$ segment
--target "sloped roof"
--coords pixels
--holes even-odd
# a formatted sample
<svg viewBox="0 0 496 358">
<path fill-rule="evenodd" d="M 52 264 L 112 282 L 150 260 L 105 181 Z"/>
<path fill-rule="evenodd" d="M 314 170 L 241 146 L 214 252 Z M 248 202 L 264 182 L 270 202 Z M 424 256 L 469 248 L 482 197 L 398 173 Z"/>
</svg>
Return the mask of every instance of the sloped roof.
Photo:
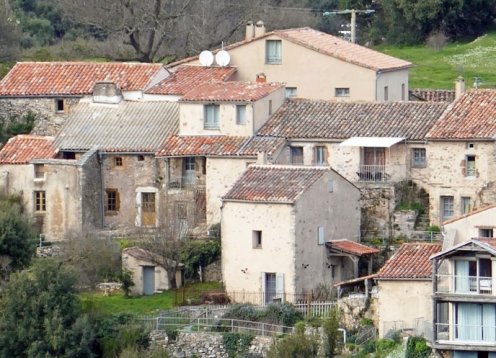
<svg viewBox="0 0 496 358">
<path fill-rule="evenodd" d="M 441 252 L 435 253 L 429 258 L 432 259 L 448 256 L 459 251 L 464 251 L 464 247 L 469 247 L 469 250 L 473 252 L 474 248 L 486 251 L 495 256 L 496 256 L 496 241 L 493 237 L 492 239 L 486 238 L 478 238 L 476 239 L 471 239 L 463 242 L 457 245 L 453 246 L 446 250 Z"/>
<path fill-rule="evenodd" d="M 156 154 L 157 157 L 190 156 L 257 156 L 257 152 L 265 152 L 270 156 L 279 149 L 286 143 L 285 139 L 280 138 L 262 137 L 221 136 L 181 136 L 175 135 L 167 138 L 159 150 Z"/>
<path fill-rule="evenodd" d="M 80 62 L 18 62 L 0 82 L 0 96 L 44 96 L 67 95 L 84 95 L 91 94 L 95 83 L 101 81 L 113 81 L 120 89 L 129 91 L 138 90 L 144 90 L 163 67 L 161 64 L 129 63 L 102 63 Z"/>
<path fill-rule="evenodd" d="M 123 101 L 116 105 L 95 104 L 90 102 L 81 102 L 71 110 L 66 122 L 57 136 L 54 145 L 61 150 L 76 151 L 84 151 L 96 146 L 102 151 L 115 152 L 155 152 L 167 136 L 178 133 L 179 116 L 177 103 L 161 101 L 153 102 L 135 102 Z"/>
<path fill-rule="evenodd" d="M 494 205 L 489 205 L 470 212 L 468 213 L 452 219 L 447 220 L 443 222 L 443 225 L 445 225 L 464 219 L 468 217 L 476 215 L 487 210 L 496 208 L 496 204 L 492 204 Z"/>
<path fill-rule="evenodd" d="M 450 108 L 430 130 L 427 137 L 431 139 L 453 139 L 457 140 L 466 139 L 473 139 L 494 140 L 496 136 L 496 90 L 487 89 L 469 90 L 453 103 Z"/>
<path fill-rule="evenodd" d="M 391 258 L 387 261 L 377 274 L 377 279 L 430 279 L 432 276 L 432 268 L 430 258 L 433 255 L 441 251 L 442 245 L 440 244 L 426 243 L 403 243 Z"/>
<path fill-rule="evenodd" d="M 410 89 L 409 92 L 410 96 L 410 100 L 415 100 L 435 102 L 453 102 L 455 99 L 455 90 L 449 90 L 427 89 Z"/>
<path fill-rule="evenodd" d="M 17 136 L 10 138 L 0 151 L 0 164 L 25 164 L 35 159 L 50 159 L 55 157 L 56 151 L 53 145 L 53 137 L 26 135 L 17 135 Z"/>
<path fill-rule="evenodd" d="M 261 99 L 285 85 L 278 83 L 259 83 L 235 81 L 229 81 L 227 82 L 212 82 L 201 84 L 185 94 L 181 99 L 181 101 L 222 101 L 245 102 L 253 102 Z"/>
<path fill-rule="evenodd" d="M 182 95 L 199 85 L 205 82 L 218 81 L 225 81 L 237 70 L 233 67 L 210 67 L 187 65 L 183 65 L 173 69 L 171 75 L 146 91 L 147 94 L 168 95 Z"/>
<path fill-rule="evenodd" d="M 222 199 L 228 201 L 272 202 L 290 204 L 294 203 L 299 196 L 318 180 L 331 170 L 328 168 L 306 167 L 297 166 L 261 165 L 251 165 L 235 183 L 231 189 Z"/>
<path fill-rule="evenodd" d="M 262 127 L 258 132 L 258 135 L 279 136 L 290 138 L 309 138 L 346 139 L 352 137 L 403 137 L 409 140 L 423 140 L 429 129 L 438 119 L 447 107 L 448 103 L 404 102 L 386 102 L 382 103 L 372 102 L 337 102 L 321 100 L 289 99 L 279 109 Z"/>
<path fill-rule="evenodd" d="M 342 240 L 334 240 L 326 242 L 326 246 L 333 250 L 334 250 L 358 256 L 375 254 L 379 253 L 379 250 L 359 243 L 344 239 Z"/>
<path fill-rule="evenodd" d="M 413 65 L 410 62 L 399 59 L 368 48 L 360 45 L 351 43 L 334 36 L 307 27 L 290 29 L 276 30 L 255 38 L 238 42 L 224 47 L 224 51 L 239 47 L 252 42 L 267 38 L 268 37 L 274 35 L 323 54 L 363 67 L 378 71 L 384 71 L 409 68 Z M 175 62 L 169 65 L 171 67 L 196 60 L 199 56 L 195 56 Z"/>
</svg>

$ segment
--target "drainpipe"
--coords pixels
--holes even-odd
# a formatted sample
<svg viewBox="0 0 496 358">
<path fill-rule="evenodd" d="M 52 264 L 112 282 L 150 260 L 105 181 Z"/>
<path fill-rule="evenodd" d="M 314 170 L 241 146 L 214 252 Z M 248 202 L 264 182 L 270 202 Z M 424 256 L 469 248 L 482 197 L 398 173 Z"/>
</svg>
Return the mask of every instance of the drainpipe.
<svg viewBox="0 0 496 358">
<path fill-rule="evenodd" d="M 99 150 L 98 155 L 98 163 L 100 167 L 100 209 L 100 221 L 101 229 L 104 229 L 104 208 L 105 198 L 104 179 L 103 160 L 103 156 L 101 152 Z"/>
</svg>

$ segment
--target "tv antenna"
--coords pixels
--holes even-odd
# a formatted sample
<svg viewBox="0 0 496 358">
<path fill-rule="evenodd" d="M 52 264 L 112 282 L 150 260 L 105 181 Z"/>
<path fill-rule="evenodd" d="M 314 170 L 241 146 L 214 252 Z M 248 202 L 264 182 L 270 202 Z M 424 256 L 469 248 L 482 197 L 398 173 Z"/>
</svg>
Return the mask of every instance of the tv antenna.
<svg viewBox="0 0 496 358">
<path fill-rule="evenodd" d="M 357 13 L 364 14 L 368 14 L 373 13 L 376 11 L 371 9 L 365 10 L 345 9 L 347 10 L 339 10 L 327 11 L 323 12 L 323 16 L 326 16 L 342 14 L 351 14 L 351 24 L 350 28 L 351 32 L 351 41 L 352 43 L 356 43 L 356 15 Z"/>
</svg>

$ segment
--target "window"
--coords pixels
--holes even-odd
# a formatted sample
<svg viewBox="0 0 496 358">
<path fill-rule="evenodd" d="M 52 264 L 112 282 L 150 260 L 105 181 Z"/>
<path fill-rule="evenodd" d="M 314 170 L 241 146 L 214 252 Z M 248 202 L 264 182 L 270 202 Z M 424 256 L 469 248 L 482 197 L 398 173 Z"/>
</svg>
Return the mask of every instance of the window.
<svg viewBox="0 0 496 358">
<path fill-rule="evenodd" d="M 401 84 L 401 100 L 404 101 L 406 97 L 405 92 L 405 84 L 403 84 L 405 83 Z"/>
<path fill-rule="evenodd" d="M 426 149 L 424 148 L 413 148 L 412 151 L 412 167 L 422 168 L 426 167 Z"/>
<path fill-rule="evenodd" d="M 466 143 L 466 148 L 469 149 L 473 149 L 475 148 L 475 144 L 470 142 Z"/>
<path fill-rule="evenodd" d="M 285 92 L 285 94 L 286 98 L 290 98 L 298 96 L 297 95 L 297 87 L 286 87 Z"/>
<path fill-rule="evenodd" d="M 35 179 L 44 179 L 45 177 L 45 169 L 44 164 L 34 164 L 34 169 Z"/>
<path fill-rule="evenodd" d="M 318 245 L 323 245 L 325 241 L 324 234 L 324 227 L 319 226 L 317 232 Z"/>
<path fill-rule="evenodd" d="M 262 248 L 262 231 L 257 230 L 253 230 L 252 233 L 252 248 L 256 249 L 257 248 Z"/>
<path fill-rule="evenodd" d="M 335 88 L 335 97 L 349 97 L 350 95 L 350 89 L 348 88 Z"/>
<path fill-rule="evenodd" d="M 63 99 L 56 99 L 55 102 L 55 109 L 56 113 L 64 113 L 65 111 L 65 104 Z"/>
<path fill-rule="evenodd" d="M 110 188 L 105 190 L 106 194 L 106 198 L 105 207 L 106 212 L 115 212 L 119 211 L 120 203 L 119 197 L 119 193 L 117 189 L 110 189 Z"/>
<path fill-rule="evenodd" d="M 269 64 L 281 64 L 282 62 L 282 44 L 281 40 L 267 40 L 266 43 L 266 63 Z"/>
<path fill-rule="evenodd" d="M 114 163 L 116 167 L 120 167 L 123 166 L 123 162 L 122 157 L 115 157 L 114 159 Z"/>
<path fill-rule="evenodd" d="M 388 86 L 384 86 L 384 100 L 387 101 L 388 101 Z"/>
<path fill-rule="evenodd" d="M 475 156 L 473 155 L 468 155 L 467 157 L 466 155 L 465 170 L 465 176 L 475 176 L 476 174 L 475 160 Z"/>
<path fill-rule="evenodd" d="M 290 149 L 290 158 L 291 164 L 296 165 L 303 165 L 303 147 L 295 147 L 291 146 Z"/>
<path fill-rule="evenodd" d="M 471 198 L 469 197 L 461 197 L 461 212 L 462 214 L 466 214 L 470 212 L 471 210 Z"/>
<path fill-rule="evenodd" d="M 441 201 L 440 199 L 441 205 L 440 204 L 441 212 L 441 219 L 444 221 L 454 216 L 454 200 L 453 196 L 441 196 Z"/>
<path fill-rule="evenodd" d="M 219 105 L 212 104 L 210 105 L 205 105 L 204 108 L 204 129 L 219 129 Z"/>
<path fill-rule="evenodd" d="M 183 185 L 190 185 L 195 184 L 196 180 L 196 164 L 195 157 L 185 157 L 183 160 Z"/>
<path fill-rule="evenodd" d="M 326 159 L 326 147 L 324 146 L 317 146 L 315 147 L 314 148 L 314 164 L 317 165 L 322 166 L 327 164 Z"/>
<path fill-rule="evenodd" d="M 236 124 L 241 125 L 245 125 L 246 123 L 246 105 L 237 105 L 236 108 Z"/>
<path fill-rule="evenodd" d="M 262 272 L 262 291 L 264 298 L 264 303 L 280 302 L 284 301 L 284 297 L 285 293 L 284 288 L 284 273 L 274 273 Z"/>
<path fill-rule="evenodd" d="M 144 161 L 145 159 L 143 155 L 138 155 L 137 158 L 138 161 Z"/>
<path fill-rule="evenodd" d="M 35 191 L 35 212 L 46 212 L 46 192 L 44 191 Z"/>
<path fill-rule="evenodd" d="M 481 238 L 493 238 L 493 228 L 479 228 L 479 233 L 478 237 Z"/>
<path fill-rule="evenodd" d="M 74 152 L 63 152 L 62 155 L 63 159 L 70 160 L 75 160 L 76 158 L 76 153 Z"/>
<path fill-rule="evenodd" d="M 269 101 L 268 105 L 269 103 L 268 114 L 269 116 L 272 115 L 273 110 L 272 105 L 272 100 L 269 100 Z"/>
</svg>

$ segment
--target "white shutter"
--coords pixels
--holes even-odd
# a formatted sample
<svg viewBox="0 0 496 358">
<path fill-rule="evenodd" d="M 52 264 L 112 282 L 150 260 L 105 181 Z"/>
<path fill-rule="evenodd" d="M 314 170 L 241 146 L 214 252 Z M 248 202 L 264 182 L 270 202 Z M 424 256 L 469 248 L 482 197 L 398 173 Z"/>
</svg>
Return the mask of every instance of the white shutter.
<svg viewBox="0 0 496 358">
<path fill-rule="evenodd" d="M 318 228 L 318 245 L 323 245 L 325 240 L 324 235 L 324 227 L 320 226 Z"/>
<path fill-rule="evenodd" d="M 267 273 L 263 272 L 261 274 L 261 304 L 264 305 L 265 305 L 266 299 L 266 274 Z"/>
<path fill-rule="evenodd" d="M 277 299 L 281 299 L 281 302 L 284 302 L 284 273 L 276 273 L 276 297 Z"/>
</svg>

